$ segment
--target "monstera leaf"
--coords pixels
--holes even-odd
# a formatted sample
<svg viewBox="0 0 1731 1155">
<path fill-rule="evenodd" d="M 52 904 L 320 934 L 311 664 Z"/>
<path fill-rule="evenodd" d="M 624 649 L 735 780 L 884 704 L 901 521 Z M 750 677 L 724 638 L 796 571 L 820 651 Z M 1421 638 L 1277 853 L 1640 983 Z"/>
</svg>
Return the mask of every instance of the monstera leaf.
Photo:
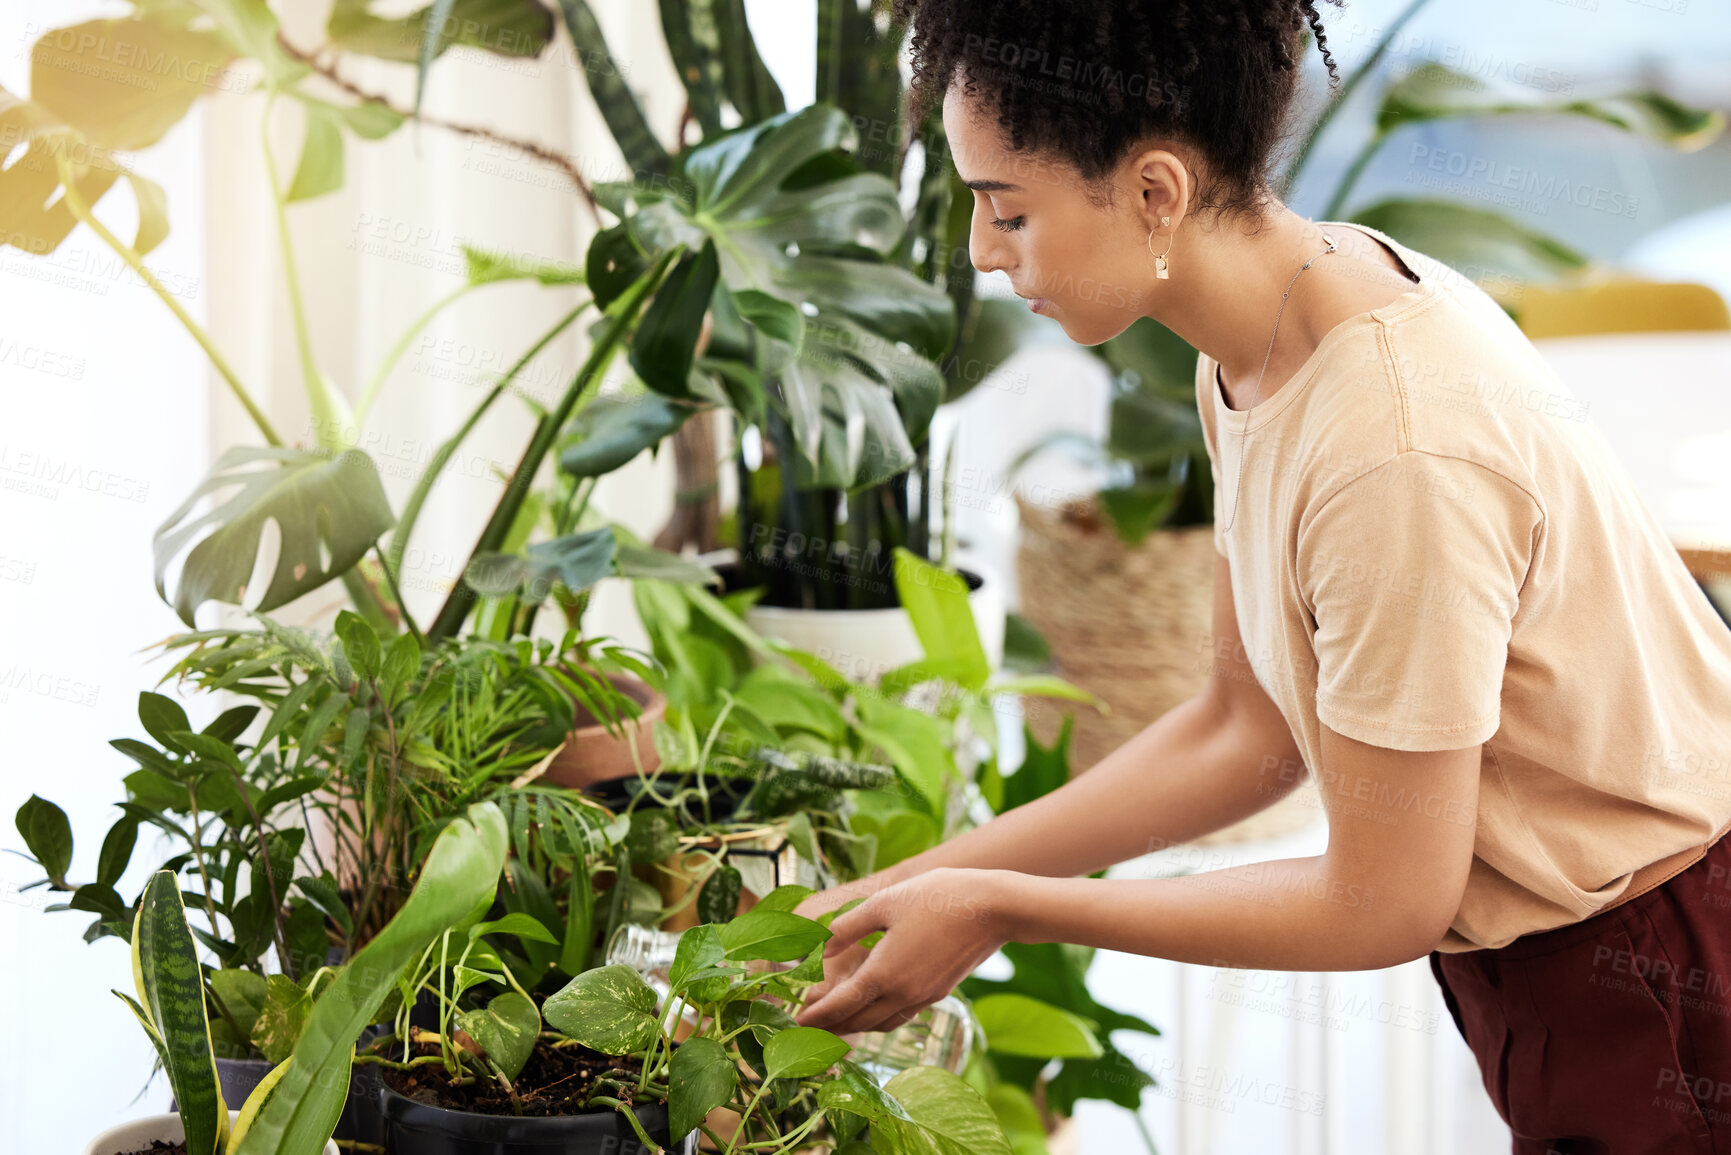
<svg viewBox="0 0 1731 1155">
<path fill-rule="evenodd" d="M 265 522 L 275 521 L 282 537 L 279 555 L 258 610 L 266 613 L 347 572 L 395 521 L 372 461 L 364 452 L 352 449 L 335 456 L 289 448 L 235 447 L 226 452 L 209 475 L 155 533 L 156 589 L 190 628 L 197 608 L 209 599 L 240 605 L 254 569 Z M 189 547 L 172 600 L 166 588 L 166 572 L 171 561 Z M 208 512 L 195 518 L 191 513 L 202 497 L 239 487 Z"/>
<path fill-rule="evenodd" d="M 138 228 L 132 247 L 141 256 L 148 253 L 168 235 L 164 193 L 160 186 L 124 168 L 107 149 L 92 144 L 51 109 L 35 101 L 25 100 L 0 89 L 0 136 L 12 150 L 23 144 L 25 150 L 0 171 L 0 246 L 10 245 L 36 256 L 54 251 L 78 223 L 60 192 L 61 178 L 58 161 L 63 158 L 70 162 L 74 192 L 85 206 L 94 206 L 122 176 L 133 188 L 138 214 Z"/>
<path fill-rule="evenodd" d="M 909 468 L 945 387 L 935 361 L 948 351 L 954 336 L 954 311 L 944 293 L 887 261 L 906 227 L 892 182 L 865 170 L 841 151 L 854 132 L 847 117 L 833 106 L 815 105 L 779 115 L 697 147 L 683 157 L 682 176 L 664 190 L 619 186 L 596 190 L 600 199 L 623 215 L 634 249 L 653 256 L 681 245 L 696 254 L 712 241 L 721 284 L 712 301 L 716 332 L 706 369 L 724 352 L 777 380 L 803 467 L 796 479 L 801 486 L 857 487 L 885 480 Z M 667 395 L 691 398 L 690 386 L 684 378 L 647 383 Z M 617 233 L 608 241 L 611 265 L 630 261 Z"/>
</svg>

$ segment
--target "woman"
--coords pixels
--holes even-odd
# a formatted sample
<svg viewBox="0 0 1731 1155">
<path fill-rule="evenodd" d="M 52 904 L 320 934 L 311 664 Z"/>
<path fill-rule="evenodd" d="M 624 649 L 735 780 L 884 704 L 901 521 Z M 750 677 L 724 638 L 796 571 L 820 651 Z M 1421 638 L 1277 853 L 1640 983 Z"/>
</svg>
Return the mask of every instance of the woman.
<svg viewBox="0 0 1731 1155">
<path fill-rule="evenodd" d="M 1337 80 L 1314 4 L 1244 0 L 897 0 L 911 36 L 917 93 L 941 100 L 954 166 L 974 194 L 970 255 L 1084 345 L 1102 342 L 1148 315 L 1198 347 L 1197 394 L 1216 484 L 1213 637 L 1202 640 L 1209 685 L 1063 789 L 859 883 L 807 900 L 810 916 L 865 898 L 833 921 L 829 974 L 799 1019 L 840 1033 L 894 1026 L 944 994 L 1007 941 L 1077 943 L 1207 965 L 1321 971 L 1388 967 L 1426 956 L 1519 1151 L 1731 1152 L 1731 839 L 1731 636 L 1576 402 L 1502 310 L 1465 276 L 1371 228 L 1302 219 L 1269 194 L 1264 176 L 1292 104 L 1306 22 Z M 1172 878 L 1088 879 L 1106 866 L 1216 830 L 1274 803 L 1310 771 L 1321 785 L 1331 835 L 1323 855 Z"/>
</svg>

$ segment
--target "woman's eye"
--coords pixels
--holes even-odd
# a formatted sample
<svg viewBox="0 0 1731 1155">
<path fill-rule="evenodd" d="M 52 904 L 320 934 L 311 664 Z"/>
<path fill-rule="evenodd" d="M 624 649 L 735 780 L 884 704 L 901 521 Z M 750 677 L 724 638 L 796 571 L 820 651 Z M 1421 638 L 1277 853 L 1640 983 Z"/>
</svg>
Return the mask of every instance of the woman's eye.
<svg viewBox="0 0 1731 1155">
<path fill-rule="evenodd" d="M 991 223 L 993 227 L 1001 231 L 1014 231 L 1023 227 L 1024 219 L 1023 215 L 1008 219 L 994 218 Z"/>
</svg>

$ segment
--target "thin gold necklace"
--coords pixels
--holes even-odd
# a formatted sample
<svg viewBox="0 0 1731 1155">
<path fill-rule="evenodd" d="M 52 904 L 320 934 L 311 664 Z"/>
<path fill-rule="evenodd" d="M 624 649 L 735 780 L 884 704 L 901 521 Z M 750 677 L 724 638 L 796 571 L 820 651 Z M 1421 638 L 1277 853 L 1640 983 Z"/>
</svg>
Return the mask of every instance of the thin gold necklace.
<svg viewBox="0 0 1731 1155">
<path fill-rule="evenodd" d="M 1315 260 L 1337 250 L 1336 242 L 1324 231 L 1322 236 L 1327 245 L 1326 249 L 1307 260 L 1293 276 L 1282 296 L 1262 369 L 1259 373 L 1255 399 L 1260 399 L 1260 392 L 1286 301 L 1296 280 Z M 1234 488 L 1234 497 L 1231 514 L 1222 532 L 1228 532 L 1235 522 L 1237 509 L 1241 501 L 1242 474 L 1245 455 L 1245 445 L 1248 439 L 1250 416 L 1257 402 L 1254 398 L 1252 403 L 1245 411 L 1245 427 L 1241 442 L 1238 468 Z"/>
</svg>

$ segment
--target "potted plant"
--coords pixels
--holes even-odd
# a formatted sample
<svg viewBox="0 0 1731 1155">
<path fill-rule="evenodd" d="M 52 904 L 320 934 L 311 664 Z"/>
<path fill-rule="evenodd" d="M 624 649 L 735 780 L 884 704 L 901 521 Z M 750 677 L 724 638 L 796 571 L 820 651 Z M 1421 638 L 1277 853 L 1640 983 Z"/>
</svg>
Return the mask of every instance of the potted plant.
<svg viewBox="0 0 1731 1155">
<path fill-rule="evenodd" d="M 233 1114 L 227 1108 L 213 1059 L 203 973 L 175 871 L 158 871 L 140 899 L 130 933 L 137 1000 L 122 995 L 153 1042 L 179 1104 L 178 1112 L 109 1130 L 91 1142 L 87 1155 L 124 1155 L 155 1149 L 157 1141 L 181 1142 L 189 1155 L 336 1155 L 330 1136 L 349 1094 L 349 1070 L 355 1042 L 392 991 L 399 971 L 430 940 L 490 897 L 505 850 L 505 825 L 496 808 L 480 806 L 452 822 L 435 842 L 415 891 L 383 932 L 334 977 L 307 1015 L 290 1055 L 276 1066 Z"/>
</svg>

